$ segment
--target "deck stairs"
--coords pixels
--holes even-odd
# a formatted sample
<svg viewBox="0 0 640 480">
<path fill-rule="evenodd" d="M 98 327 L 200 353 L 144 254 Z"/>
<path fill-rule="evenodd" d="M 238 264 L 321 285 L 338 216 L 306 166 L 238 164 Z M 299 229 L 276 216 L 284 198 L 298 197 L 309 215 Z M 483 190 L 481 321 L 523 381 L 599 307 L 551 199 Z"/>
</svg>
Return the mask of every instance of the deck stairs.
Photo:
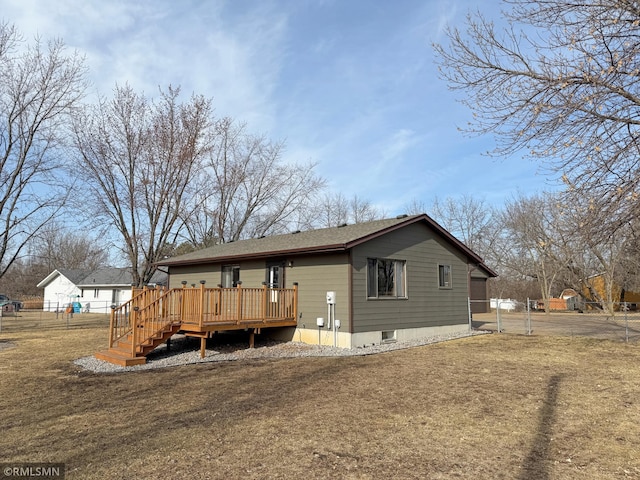
<svg viewBox="0 0 640 480">
<path fill-rule="evenodd" d="M 201 357 L 205 357 L 206 339 L 214 332 L 224 330 L 248 330 L 259 333 L 262 328 L 273 327 L 288 327 L 297 325 L 297 283 L 290 289 L 271 289 L 265 284 L 260 288 L 243 288 L 240 283 L 234 288 L 205 288 L 203 280 L 198 288 L 188 288 L 185 281 L 182 288 L 146 288 L 132 291 L 132 299 L 118 306 L 112 306 L 110 321 L 108 349 L 95 353 L 95 358 L 123 366 L 132 366 L 146 363 L 147 355 L 178 332 L 201 339 Z"/>
<path fill-rule="evenodd" d="M 166 342 L 169 338 L 180 330 L 180 324 L 162 323 L 158 330 L 151 336 L 141 341 L 136 342 L 135 355 L 132 343 L 132 333 L 129 333 L 120 339 L 111 347 L 95 354 L 96 358 L 121 366 L 131 366 L 145 364 L 147 355 L 157 347 Z"/>
</svg>

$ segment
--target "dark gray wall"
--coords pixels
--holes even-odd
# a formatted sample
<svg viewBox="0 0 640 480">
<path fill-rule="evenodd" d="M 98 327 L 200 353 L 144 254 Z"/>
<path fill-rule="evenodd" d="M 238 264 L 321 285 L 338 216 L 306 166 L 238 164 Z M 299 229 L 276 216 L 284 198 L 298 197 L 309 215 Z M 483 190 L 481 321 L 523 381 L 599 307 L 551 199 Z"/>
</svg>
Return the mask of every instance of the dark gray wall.
<svg viewBox="0 0 640 480">
<path fill-rule="evenodd" d="M 353 296 L 353 333 L 370 331 L 428 327 L 462 324 L 468 322 L 468 274 L 466 258 L 425 224 L 420 223 L 411 225 L 368 242 L 353 249 L 352 256 Z M 406 260 L 406 277 L 407 299 L 367 299 L 367 261 L 368 257 Z M 438 282 L 438 264 L 452 265 L 452 289 L 440 289 Z"/>
</svg>

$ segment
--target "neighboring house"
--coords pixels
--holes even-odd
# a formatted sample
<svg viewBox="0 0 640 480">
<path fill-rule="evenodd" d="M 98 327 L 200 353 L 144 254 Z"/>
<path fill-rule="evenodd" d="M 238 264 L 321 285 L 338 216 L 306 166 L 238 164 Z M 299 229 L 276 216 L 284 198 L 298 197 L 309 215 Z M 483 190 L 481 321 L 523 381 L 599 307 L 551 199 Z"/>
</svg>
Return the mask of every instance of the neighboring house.
<svg viewBox="0 0 640 480">
<path fill-rule="evenodd" d="M 65 304 L 72 303 L 80 296 L 81 292 L 77 285 L 82 281 L 89 272 L 85 270 L 61 269 L 56 269 L 47 276 L 47 277 L 37 284 L 37 288 L 44 288 L 44 300 L 43 311 L 55 311 L 62 310 Z"/>
<path fill-rule="evenodd" d="M 37 286 L 44 289 L 44 311 L 51 311 L 61 310 L 67 303 L 80 303 L 81 311 L 86 312 L 107 313 L 112 305 L 119 305 L 131 299 L 132 286 L 132 276 L 128 268 L 112 268 L 106 267 L 94 271 L 78 270 L 55 270 L 40 282 Z M 155 284 L 166 284 L 167 275 L 157 271 L 150 283 Z"/>
<path fill-rule="evenodd" d="M 196 285 L 205 280 L 206 287 L 252 287 L 289 288 L 298 283 L 298 310 L 297 327 L 276 329 L 281 338 L 312 343 L 334 344 L 349 348 L 396 340 L 403 341 L 432 335 L 467 331 L 469 327 L 469 297 L 472 292 L 481 305 L 488 305 L 486 280 L 496 275 L 481 258 L 425 214 L 355 224 L 221 244 L 159 262 L 161 266 L 168 268 L 170 288 L 178 288 L 182 285 Z M 332 320 L 340 320 L 340 327 L 336 333 L 330 333 L 336 324 Z"/>
<path fill-rule="evenodd" d="M 602 306 L 602 303 L 607 301 L 608 296 L 607 291 L 607 282 L 604 274 L 597 274 L 584 279 L 582 287 L 583 289 L 582 294 L 586 302 L 587 308 L 593 308 L 594 305 Z M 640 292 L 631 291 L 624 288 L 615 282 L 610 286 L 612 307 L 615 311 L 626 308 L 628 310 L 638 310 L 640 303 Z"/>
</svg>

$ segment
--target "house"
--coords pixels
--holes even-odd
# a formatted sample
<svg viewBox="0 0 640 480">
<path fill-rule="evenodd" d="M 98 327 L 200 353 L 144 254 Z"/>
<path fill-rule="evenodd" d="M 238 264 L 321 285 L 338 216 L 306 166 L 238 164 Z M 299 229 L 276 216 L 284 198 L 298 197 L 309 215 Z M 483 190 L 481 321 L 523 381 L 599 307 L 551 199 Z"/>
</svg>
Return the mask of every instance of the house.
<svg viewBox="0 0 640 480">
<path fill-rule="evenodd" d="M 269 329 L 270 333 L 282 339 L 334 345 L 351 348 L 389 341 L 405 341 L 432 335 L 468 331 L 470 292 L 481 305 L 488 305 L 486 279 L 497 276 L 482 259 L 427 215 L 421 214 L 348 225 L 225 243 L 165 260 L 159 263 L 161 267 L 168 270 L 170 288 L 202 284 L 223 289 L 237 287 L 281 289 L 297 286 L 297 326 Z"/>
<path fill-rule="evenodd" d="M 79 304 L 78 308 L 83 312 L 102 313 L 109 313 L 111 305 L 119 305 L 131 299 L 132 289 L 132 276 L 129 268 L 115 268 L 105 267 L 93 271 L 83 270 L 56 269 L 40 282 L 37 286 L 44 289 L 44 303 L 43 310 L 48 311 L 61 311 L 66 304 L 72 303 Z M 157 271 L 150 283 L 159 284 L 167 281 L 166 274 Z"/>
<path fill-rule="evenodd" d="M 586 308 L 607 308 L 606 305 L 610 302 L 611 304 L 609 308 L 614 311 L 623 310 L 638 310 L 640 303 L 640 292 L 633 291 L 625 288 L 615 281 L 607 280 L 606 274 L 596 274 L 582 280 L 582 294 L 586 302 Z M 608 290 L 610 290 L 610 295 L 611 299 L 609 300 Z M 609 281 L 612 284 L 608 285 Z"/>
<path fill-rule="evenodd" d="M 85 270 L 71 269 L 56 269 L 47 276 L 47 277 L 37 284 L 37 288 L 44 288 L 44 300 L 43 311 L 59 311 L 63 309 L 64 305 L 75 301 L 81 296 L 81 291 L 78 285 L 85 277 L 89 273 Z"/>
</svg>

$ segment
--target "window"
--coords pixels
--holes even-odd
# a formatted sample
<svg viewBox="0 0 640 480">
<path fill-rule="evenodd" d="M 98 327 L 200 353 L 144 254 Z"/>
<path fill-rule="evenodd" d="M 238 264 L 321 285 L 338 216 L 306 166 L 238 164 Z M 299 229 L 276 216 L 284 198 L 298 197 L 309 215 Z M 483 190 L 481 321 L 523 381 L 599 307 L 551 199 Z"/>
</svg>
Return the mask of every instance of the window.
<svg viewBox="0 0 640 480">
<path fill-rule="evenodd" d="M 237 287 L 238 283 L 240 279 L 240 269 L 239 265 L 222 265 L 222 275 L 221 284 L 223 288 L 228 288 Z"/>
<path fill-rule="evenodd" d="M 272 288 L 279 289 L 284 288 L 284 262 L 268 262 L 266 265 L 266 276 L 265 280 L 268 288 Z"/>
<path fill-rule="evenodd" d="M 439 285 L 440 288 L 452 288 L 451 267 L 450 265 L 438 265 Z"/>
<path fill-rule="evenodd" d="M 381 334 L 381 339 L 383 343 L 388 343 L 395 342 L 396 340 L 396 332 L 397 331 L 394 330 L 390 331 L 382 331 Z"/>
<path fill-rule="evenodd" d="M 382 259 L 373 259 L 369 258 L 367 266 L 367 292 L 368 298 L 406 298 L 405 261 Z"/>
</svg>

